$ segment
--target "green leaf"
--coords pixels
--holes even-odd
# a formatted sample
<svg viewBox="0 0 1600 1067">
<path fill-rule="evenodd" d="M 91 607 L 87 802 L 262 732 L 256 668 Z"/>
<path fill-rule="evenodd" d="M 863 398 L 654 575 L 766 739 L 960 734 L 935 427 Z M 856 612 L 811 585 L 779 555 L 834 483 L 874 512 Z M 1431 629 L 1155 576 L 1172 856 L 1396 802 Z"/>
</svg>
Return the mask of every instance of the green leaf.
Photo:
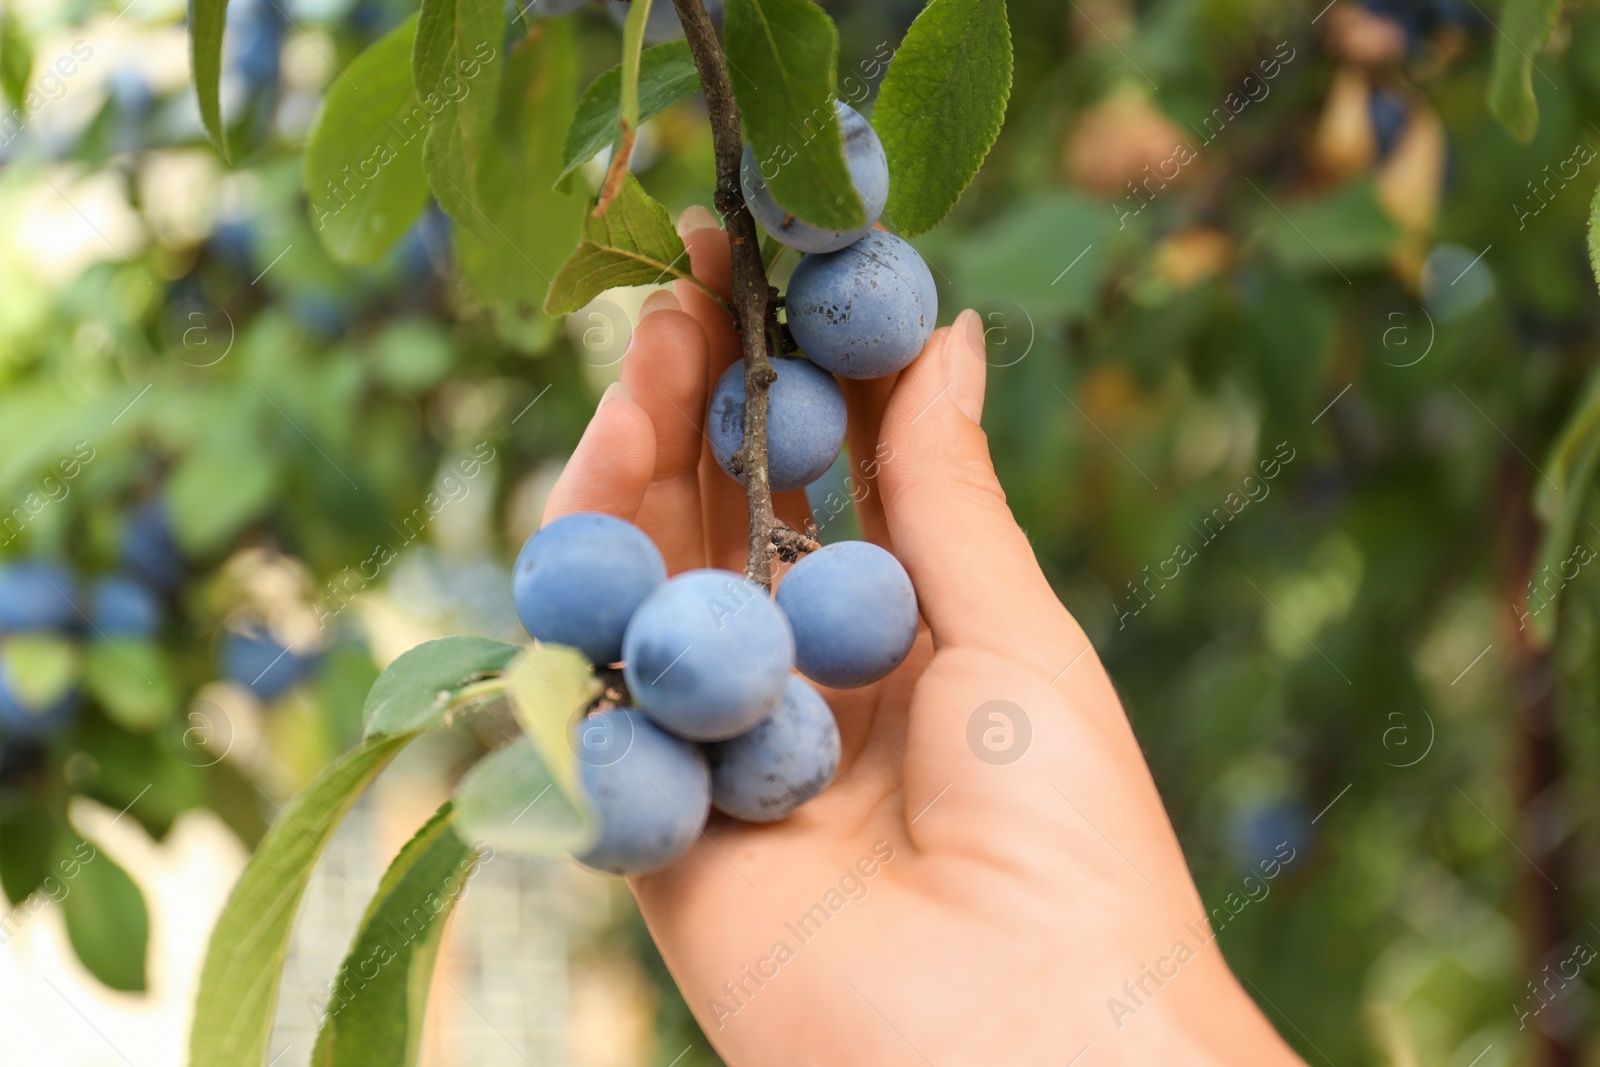
<svg viewBox="0 0 1600 1067">
<path fill-rule="evenodd" d="M 434 196 L 456 224 L 474 232 L 489 231 L 488 213 L 478 199 L 478 167 L 494 116 L 503 64 L 499 51 L 505 39 L 506 22 L 505 7 L 501 0 L 423 0 L 411 62 L 416 94 L 432 118 L 423 151 L 424 169 Z"/>
<path fill-rule="evenodd" d="M 1535 644 L 1548 648 L 1554 636 L 1559 613 L 1560 593 L 1569 580 L 1562 568 L 1582 543 L 1593 559 L 1597 549 L 1591 542 L 1600 538 L 1600 530 L 1593 539 L 1578 528 L 1594 489 L 1596 473 L 1600 466 L 1600 371 L 1590 377 L 1584 399 L 1578 404 L 1552 449 L 1534 493 L 1535 509 L 1545 528 L 1533 565 L 1534 595 L 1528 597 L 1518 626 L 1530 625 Z M 1549 575 L 1559 579 L 1553 587 L 1545 578 Z"/>
<path fill-rule="evenodd" d="M 195 747 L 194 734 L 190 734 L 187 747 L 181 735 L 169 742 L 174 749 L 188 752 L 190 759 L 203 761 L 197 771 L 200 776 L 204 807 L 223 821 L 249 850 L 253 851 L 263 838 L 268 828 L 261 809 L 260 794 L 254 784 L 232 761 L 210 755 Z M 189 729 L 206 729 L 205 720 L 201 719 Z"/>
<path fill-rule="evenodd" d="M 887 214 L 905 237 L 928 231 L 946 216 L 976 174 L 1002 128 L 1012 83 L 1013 63 L 1012 44 L 1004 0 L 931 0 L 911 25 L 886 74 L 872 117 L 888 158 L 891 178 Z"/>
<path fill-rule="evenodd" d="M 117 812 L 126 811 L 128 819 L 136 820 L 154 838 L 161 841 L 180 812 L 199 806 L 203 799 L 202 785 L 196 768 L 180 759 L 171 739 L 152 734 L 136 734 L 114 726 L 99 716 L 83 716 L 73 730 L 73 747 L 87 759 L 75 760 L 73 789 Z"/>
<path fill-rule="evenodd" d="M 0 799 L 0 887 L 13 905 L 19 905 L 34 892 L 42 888 L 53 899 L 61 895 L 59 879 L 49 883 L 45 880 L 55 874 L 53 863 L 60 824 L 57 815 L 20 796 Z M 8 938 L 12 932 L 0 925 L 0 933 Z"/>
<path fill-rule="evenodd" d="M 979 229 L 950 237 L 950 229 L 928 238 L 925 244 L 945 246 L 945 256 L 930 253 L 930 260 L 946 260 L 955 291 L 951 305 L 981 307 L 997 300 L 1018 306 L 1041 326 L 1091 312 L 1099 299 L 1110 250 L 1110 216 L 1102 204 L 1070 193 L 1020 198 L 996 219 Z"/>
<path fill-rule="evenodd" d="M 6 683 L 26 710 L 47 710 L 81 682 L 83 671 L 83 655 L 75 643 L 64 638 L 42 633 L 23 633 L 9 636 L 0 647 L 0 668 Z"/>
<path fill-rule="evenodd" d="M 1266 245 L 1288 267 L 1318 271 L 1330 268 L 1374 266 L 1385 262 L 1399 240 L 1400 232 L 1378 203 L 1369 182 L 1355 182 L 1325 197 L 1302 203 L 1260 202 L 1258 213 Z"/>
<path fill-rule="evenodd" d="M 409 63 L 418 21 L 412 16 L 352 60 L 345 75 L 333 80 L 311 129 L 304 156 L 303 177 L 311 220 L 324 249 L 337 261 L 354 264 L 374 263 L 405 232 L 427 202 L 428 186 L 422 163 L 424 141 L 429 127 L 429 115 L 416 96 Z"/>
<path fill-rule="evenodd" d="M 518 722 L 531 740 L 550 776 L 567 798 L 575 803 L 582 803 L 577 778 L 571 732 L 574 722 L 602 688 L 586 658 L 575 650 L 564 646 L 536 644 L 525 648 L 509 668 L 506 675 L 506 689 Z"/>
<path fill-rule="evenodd" d="M 591 83 L 577 103 L 576 112 L 566 136 L 557 188 L 564 191 L 571 189 L 573 176 L 579 166 L 607 147 L 615 145 L 619 128 L 622 69 L 620 65 L 603 73 Z M 638 103 L 637 122 L 641 123 L 696 92 L 701 86 L 687 41 L 679 39 L 645 49 L 641 56 L 638 77 Z"/>
<path fill-rule="evenodd" d="M 624 22 L 619 88 L 619 103 L 615 147 L 594 208 L 595 214 L 603 214 L 619 194 L 623 180 L 629 172 L 629 164 L 640 120 L 638 95 L 639 77 L 645 27 L 651 11 L 652 0 L 631 0 Z"/>
<path fill-rule="evenodd" d="M 1491 110 L 1514 135 L 1524 142 L 1531 141 L 1539 122 L 1538 106 L 1533 88 L 1534 56 L 1545 46 L 1559 19 L 1562 6 L 1561 0 L 1508 0 L 1500 7 L 1488 99 Z"/>
<path fill-rule="evenodd" d="M 373 341 L 371 355 L 379 376 L 391 387 L 403 392 L 421 392 L 443 380 L 455 364 L 455 351 L 451 333 L 440 324 L 424 318 L 404 318 L 389 323 Z"/>
<path fill-rule="evenodd" d="M 582 240 L 552 281 L 545 302 L 546 313 L 555 316 L 574 312 L 604 291 L 619 286 L 658 284 L 674 277 L 693 281 L 684 244 L 673 226 L 665 208 L 649 196 L 633 176 L 627 176 L 617 201 L 603 216 L 587 215 L 584 220 Z"/>
<path fill-rule="evenodd" d="M 479 167 L 478 186 L 484 209 L 495 220 L 493 229 L 477 234 L 456 228 L 455 239 L 458 260 L 475 293 L 512 316 L 537 316 L 551 279 L 582 230 L 586 198 L 577 193 L 563 194 L 552 189 L 576 93 L 577 59 L 570 20 L 544 20 L 509 52 L 494 129 Z"/>
<path fill-rule="evenodd" d="M 246 525 L 264 513 L 273 502 L 278 478 L 269 450 L 239 441 L 225 445 L 214 442 L 188 452 L 175 468 L 166 487 L 166 503 L 177 541 L 187 554 L 204 555 L 221 548 Z"/>
<path fill-rule="evenodd" d="M 365 646 L 342 641 L 328 649 L 320 658 L 316 680 L 316 701 L 322 710 L 321 721 L 322 731 L 331 752 L 343 751 L 361 739 L 363 732 L 362 711 L 366 696 L 381 673 Z"/>
<path fill-rule="evenodd" d="M 750 142 L 772 195 L 785 210 L 809 223 L 827 229 L 846 230 L 864 225 L 866 212 L 846 166 L 843 143 L 834 109 L 838 35 L 831 18 L 810 0 L 729 0 L 726 10 L 724 40 L 734 90 Z"/>
<path fill-rule="evenodd" d="M 69 940 L 83 965 L 110 989 L 127 992 L 143 992 L 146 986 L 146 962 L 149 928 L 148 910 L 141 892 L 133 880 L 107 855 L 70 831 L 59 839 L 55 871 L 65 891 L 61 904 Z"/>
<path fill-rule="evenodd" d="M 447 801 L 401 850 L 384 875 L 339 970 L 311 1058 L 314 1067 L 415 1067 L 420 1050 L 422 1029 L 430 981 L 447 920 L 479 863 L 479 853 L 451 831 L 455 814 Z"/>
<path fill-rule="evenodd" d="M 457 830 L 465 839 L 514 854 L 536 856 L 561 854 L 581 847 L 588 837 L 588 824 L 582 809 L 559 790 L 529 737 L 523 736 L 489 754 L 467 771 L 456 791 Z"/>
<path fill-rule="evenodd" d="M 519 652 L 518 646 L 479 637 L 455 636 L 427 642 L 402 654 L 383 671 L 368 693 L 362 716 L 367 738 L 427 730 L 439 726 L 459 691 L 474 682 L 501 673 Z"/>
<path fill-rule="evenodd" d="M 209 139 L 224 161 L 231 164 L 231 151 L 223 124 L 220 97 L 224 29 L 228 0 L 191 0 L 189 15 L 191 69 L 202 123 Z"/>
<path fill-rule="evenodd" d="M 1596 278 L 1597 284 L 1600 284 L 1600 187 L 1597 188 L 1591 203 L 1587 239 L 1591 268 Z"/>
<path fill-rule="evenodd" d="M 770 276 L 788 250 L 787 246 L 773 239 L 769 233 L 761 238 L 761 251 L 763 266 Z"/>
<path fill-rule="evenodd" d="M 127 729 L 138 732 L 153 730 L 167 721 L 178 708 L 180 694 L 167 659 L 159 644 L 151 640 L 118 638 L 114 640 L 99 639 L 88 642 L 85 659 L 85 684 L 110 720 Z"/>
<path fill-rule="evenodd" d="M 31 74 L 34 58 L 31 44 L 21 25 L 13 5 L 8 4 L 0 8 L 0 90 L 13 106 L 19 108 L 23 106 Z"/>
<path fill-rule="evenodd" d="M 403 734 L 369 741 L 329 766 L 292 802 L 266 834 L 238 881 L 213 930 L 196 1001 L 190 1048 L 190 1067 L 240 1067 L 262 1064 L 272 1028 L 279 977 L 286 955 L 295 911 L 321 851 L 347 810 L 367 784 L 417 735 Z"/>
</svg>

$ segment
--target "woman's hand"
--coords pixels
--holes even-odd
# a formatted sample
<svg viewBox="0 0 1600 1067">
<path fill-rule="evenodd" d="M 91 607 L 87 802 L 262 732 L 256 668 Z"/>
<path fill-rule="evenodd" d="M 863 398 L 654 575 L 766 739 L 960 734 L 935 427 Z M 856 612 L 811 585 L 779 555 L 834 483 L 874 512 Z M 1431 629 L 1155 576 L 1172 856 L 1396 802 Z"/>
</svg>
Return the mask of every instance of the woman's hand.
<svg viewBox="0 0 1600 1067">
<path fill-rule="evenodd" d="M 925 625 L 908 660 L 886 680 L 861 690 L 824 691 L 840 724 L 844 756 L 833 786 L 784 822 L 756 827 L 714 815 L 700 843 L 673 867 L 631 882 L 646 921 L 686 999 L 723 1058 L 734 1066 L 909 1064 L 1299 1064 L 1232 976 L 1208 930 L 1204 908 L 1114 688 L 1081 629 L 1056 599 L 1003 498 L 980 426 L 986 368 L 980 319 L 967 310 L 896 378 L 846 382 L 852 489 L 864 536 L 894 551 L 912 577 Z M 737 337 L 723 311 L 696 288 L 679 282 L 676 296 L 652 295 L 621 369 L 552 494 L 545 518 L 598 509 L 638 523 L 658 544 L 672 573 L 706 565 L 744 571 L 748 526 L 744 490 L 712 461 L 703 428 L 709 386 L 739 354 Z M 680 221 L 696 275 L 726 294 L 729 282 L 729 245 L 710 212 L 691 208 Z M 803 530 L 808 504 L 800 491 L 777 498 L 778 517 Z"/>
</svg>

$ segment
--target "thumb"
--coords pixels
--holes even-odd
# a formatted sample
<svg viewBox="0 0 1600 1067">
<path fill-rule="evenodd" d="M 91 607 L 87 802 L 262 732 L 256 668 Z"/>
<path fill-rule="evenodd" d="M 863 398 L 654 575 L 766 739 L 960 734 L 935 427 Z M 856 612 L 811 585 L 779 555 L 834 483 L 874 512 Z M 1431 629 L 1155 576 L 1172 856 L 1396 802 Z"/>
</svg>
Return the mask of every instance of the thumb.
<svg viewBox="0 0 1600 1067">
<path fill-rule="evenodd" d="M 980 425 L 987 368 L 981 319 L 969 308 L 951 326 L 937 331 L 919 358 L 900 375 L 884 413 L 877 458 L 877 478 L 892 545 L 913 580 L 921 611 L 939 644 L 989 648 L 1009 656 L 1059 668 L 1062 647 L 1077 633 L 1044 577 L 1026 537 L 1008 507 L 992 464 L 986 436 Z"/>
</svg>

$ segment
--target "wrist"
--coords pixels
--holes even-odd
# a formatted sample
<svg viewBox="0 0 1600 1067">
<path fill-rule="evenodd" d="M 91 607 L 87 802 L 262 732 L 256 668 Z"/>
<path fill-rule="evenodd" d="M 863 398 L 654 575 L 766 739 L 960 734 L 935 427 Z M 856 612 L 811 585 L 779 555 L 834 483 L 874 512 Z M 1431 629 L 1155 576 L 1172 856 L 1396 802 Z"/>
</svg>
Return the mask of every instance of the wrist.
<svg viewBox="0 0 1600 1067">
<path fill-rule="evenodd" d="M 1257 1067 L 1304 1067 L 1304 1061 L 1292 1050 L 1218 954 L 1183 992 L 1164 1003 L 1161 997 L 1150 997 L 1128 1014 L 1118 1011 L 1114 1030 L 1133 1039 L 1117 1062 L 1133 1065 L 1160 1062 L 1211 1065 L 1249 1063 Z"/>
</svg>

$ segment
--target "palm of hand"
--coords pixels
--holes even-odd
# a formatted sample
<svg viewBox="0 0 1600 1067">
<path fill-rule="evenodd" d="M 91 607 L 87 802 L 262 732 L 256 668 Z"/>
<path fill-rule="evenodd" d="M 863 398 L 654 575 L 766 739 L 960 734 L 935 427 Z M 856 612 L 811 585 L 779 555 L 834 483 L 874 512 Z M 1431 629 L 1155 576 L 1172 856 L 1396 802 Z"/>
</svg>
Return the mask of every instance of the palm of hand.
<svg viewBox="0 0 1600 1067">
<path fill-rule="evenodd" d="M 909 660 L 887 679 L 866 689 L 825 692 L 840 724 L 844 758 L 833 786 L 777 825 L 753 826 L 715 815 L 702 840 L 678 864 L 632 883 L 645 919 L 686 999 L 723 1057 L 732 1064 L 1064 1063 L 1097 1044 L 1106 1053 L 1087 1062 L 1226 1062 L 1250 1047 L 1253 1062 L 1296 1062 L 1235 984 L 1204 930 L 1204 910 L 1113 688 L 1079 628 L 1052 595 L 994 480 L 979 427 L 985 365 L 976 317 L 969 311 L 898 378 L 846 383 L 851 450 L 864 493 L 853 493 L 865 535 L 895 549 L 912 576 L 926 623 Z M 639 523 L 661 548 L 673 573 L 703 565 L 742 570 L 747 528 L 743 490 L 711 463 L 701 427 L 709 385 L 739 353 L 727 318 L 698 291 L 680 284 L 677 299 L 653 296 L 623 365 L 622 388 L 608 393 L 550 499 L 546 520 L 577 510 L 604 510 Z M 727 243 L 705 215 L 686 237 L 697 275 L 726 292 Z M 1170 954 L 1181 939 L 1194 956 L 1170 985 L 1154 986 L 1142 967 Z M 779 517 L 802 529 L 807 514 L 804 493 L 777 499 Z M 1107 1010 L 1126 981 L 1144 978 L 1133 1015 Z"/>
</svg>

